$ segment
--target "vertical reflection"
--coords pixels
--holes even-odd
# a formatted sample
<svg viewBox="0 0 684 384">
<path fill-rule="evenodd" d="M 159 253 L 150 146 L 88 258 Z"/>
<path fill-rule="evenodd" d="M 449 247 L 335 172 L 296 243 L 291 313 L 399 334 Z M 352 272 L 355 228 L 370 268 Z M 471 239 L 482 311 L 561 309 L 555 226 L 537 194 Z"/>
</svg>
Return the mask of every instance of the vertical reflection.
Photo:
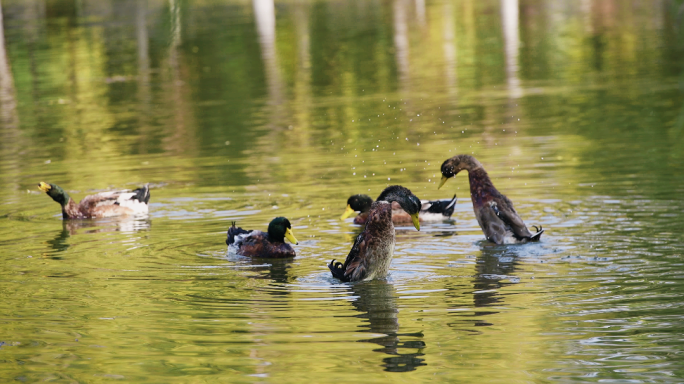
<svg viewBox="0 0 684 384">
<path fill-rule="evenodd" d="M 384 353 L 391 356 L 383 359 L 383 365 L 386 371 L 397 372 L 413 371 L 419 366 L 427 365 L 424 358 L 419 358 L 424 355 L 422 351 L 426 346 L 422 339 L 422 333 L 406 334 L 399 334 L 398 312 L 394 287 L 386 281 L 376 280 L 354 284 L 352 288 L 354 295 L 359 297 L 353 302 L 354 308 L 363 313 L 357 316 L 368 320 L 367 332 L 375 334 L 382 334 L 386 336 L 359 340 L 361 342 L 367 342 L 379 344 L 382 348 L 373 351 Z M 406 349 L 418 349 L 412 353 L 399 353 Z M 413 339 L 401 342 L 400 337 L 412 337 Z"/>
<path fill-rule="evenodd" d="M 256 23 L 264 66 L 270 105 L 277 105 L 281 104 L 282 96 L 282 91 L 281 80 L 279 75 L 276 48 L 276 25 L 274 0 L 253 0 L 253 5 Z"/>
<path fill-rule="evenodd" d="M 583 16 L 583 20 L 584 28 L 586 33 L 591 34 L 593 30 L 591 20 L 592 0 L 580 0 L 580 9 Z"/>
<path fill-rule="evenodd" d="M 0 1 L 0 129 L 0 157 L 3 163 L 7 163 L 16 164 L 17 141 L 19 137 L 18 126 L 18 117 L 16 109 L 17 105 L 12 72 L 7 54 L 4 30 L 2 4 Z M 5 185 L 8 187 L 13 183 L 13 189 L 18 189 L 18 185 L 3 177 Z"/>
<path fill-rule="evenodd" d="M 171 127 L 172 133 L 164 138 L 164 148 L 168 151 L 176 153 L 186 152 L 196 148 L 196 137 L 190 128 L 194 125 L 190 122 L 191 114 L 188 102 L 185 99 L 185 83 L 182 76 L 180 47 L 182 42 L 182 32 L 180 0 L 169 0 L 170 20 L 170 40 L 168 58 L 168 63 L 169 79 L 164 85 L 171 89 L 168 93 L 171 100 L 173 113 L 172 117 L 173 121 Z"/>
<path fill-rule="evenodd" d="M 150 100 L 149 77 L 150 68 L 149 47 L 149 41 L 147 27 L 147 1 L 141 0 L 136 3 L 136 31 L 138 66 L 138 81 L 140 102 L 148 105 Z"/>
<path fill-rule="evenodd" d="M 137 83 L 138 87 L 138 100 L 140 104 L 141 113 L 139 115 L 140 121 L 140 127 L 144 132 L 149 125 L 149 117 L 151 114 L 150 65 L 149 50 L 149 40 L 147 28 L 147 0 L 139 0 L 136 4 L 136 33 L 137 47 L 138 69 Z M 148 140 L 140 140 L 140 153 L 147 153 L 146 144 Z"/>
<path fill-rule="evenodd" d="M 309 3 L 303 0 L 298 0 L 294 6 L 294 13 L 295 29 L 297 45 L 297 64 L 294 87 L 293 103 L 291 108 L 294 112 L 295 129 L 291 132 L 290 137 L 303 147 L 308 147 L 310 142 L 308 125 L 311 120 L 312 96 L 311 84 L 312 74 L 310 47 Z"/>
<path fill-rule="evenodd" d="M 16 110 L 16 103 L 13 77 L 7 55 L 6 44 L 4 36 L 4 27 L 2 5 L 0 2 L 0 118 L 3 126 L 11 127 L 15 126 L 17 121 Z"/>
<path fill-rule="evenodd" d="M 406 0 L 394 0 L 393 5 L 394 38 L 395 54 L 397 65 L 399 81 L 399 89 L 407 92 L 409 83 L 409 43 L 408 36 L 407 13 L 407 9 Z"/>
<path fill-rule="evenodd" d="M 519 41 L 519 11 L 518 0 L 501 0 L 502 26 L 504 36 L 505 56 L 505 61 L 507 82 L 510 98 L 518 98 L 522 96 L 522 90 L 520 86 L 520 81 L 518 77 L 518 63 Z"/>
<path fill-rule="evenodd" d="M 170 65 L 174 72 L 177 72 L 179 66 L 178 59 L 178 49 L 181 43 L 181 34 L 180 11 L 179 7 L 178 0 L 169 0 L 171 25 L 170 36 L 171 40 L 169 50 L 169 59 Z"/>
<path fill-rule="evenodd" d="M 456 71 L 457 59 L 455 33 L 455 21 L 453 13 L 453 6 L 451 1 L 446 1 L 443 5 L 443 49 L 445 61 L 445 77 L 447 84 L 447 91 L 450 96 L 455 96 L 456 92 L 457 78 Z"/>
<path fill-rule="evenodd" d="M 426 24 L 426 13 L 425 0 L 415 0 L 415 6 L 418 23 L 421 27 L 421 28 L 425 26 Z"/>
</svg>

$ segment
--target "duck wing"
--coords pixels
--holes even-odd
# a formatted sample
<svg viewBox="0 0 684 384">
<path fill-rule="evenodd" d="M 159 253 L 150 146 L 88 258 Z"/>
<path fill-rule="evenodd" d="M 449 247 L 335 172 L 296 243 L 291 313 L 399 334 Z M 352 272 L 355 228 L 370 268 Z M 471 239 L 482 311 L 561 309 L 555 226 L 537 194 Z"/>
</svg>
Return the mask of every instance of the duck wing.
<svg viewBox="0 0 684 384">
<path fill-rule="evenodd" d="M 367 270 L 366 261 L 367 261 L 365 256 L 367 247 L 366 233 L 365 231 L 357 236 L 356 240 L 347 257 L 344 264 L 337 262 L 333 259 L 328 266 L 332 273 L 333 277 L 345 282 L 362 280 L 366 276 Z"/>
<path fill-rule="evenodd" d="M 488 204 L 476 210 L 476 218 L 485 235 L 486 239 L 497 244 L 503 244 L 507 233 L 507 225 L 497 214 L 497 210 L 494 209 L 493 205 Z"/>
<path fill-rule="evenodd" d="M 528 229 L 513 207 L 509 199 L 505 199 L 501 205 L 496 201 L 490 202 L 490 206 L 497 216 L 499 218 L 506 224 L 507 228 L 518 241 L 530 239 L 534 236 L 532 234 Z"/>
</svg>

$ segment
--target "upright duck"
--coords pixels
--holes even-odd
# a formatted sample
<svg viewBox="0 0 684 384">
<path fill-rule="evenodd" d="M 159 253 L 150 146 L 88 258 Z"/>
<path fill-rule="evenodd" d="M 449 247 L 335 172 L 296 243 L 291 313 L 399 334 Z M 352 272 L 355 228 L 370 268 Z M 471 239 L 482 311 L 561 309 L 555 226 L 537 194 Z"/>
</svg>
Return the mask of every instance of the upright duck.
<svg viewBox="0 0 684 384">
<path fill-rule="evenodd" d="M 358 235 L 351 250 L 348 255 L 344 264 L 333 259 L 328 266 L 334 277 L 344 282 L 366 280 L 386 277 L 393 254 L 395 243 L 395 231 L 392 219 L 392 202 L 396 202 L 409 214 L 416 229 L 420 230 L 418 215 L 421 208 L 421 201 L 405 187 L 396 185 L 387 187 L 381 194 L 376 201 L 372 203 L 363 232 Z"/>
<path fill-rule="evenodd" d="M 42 191 L 47 193 L 53 200 L 61 205 L 63 218 L 68 219 L 100 218 L 127 215 L 147 214 L 150 195 L 149 188 L 147 184 L 141 188 L 133 190 L 123 190 L 104 192 L 84 197 L 78 204 L 60 187 L 54 184 L 40 182 L 37 187 Z"/>
<path fill-rule="evenodd" d="M 498 244 L 504 244 L 509 239 L 521 243 L 540 240 L 540 236 L 544 231 L 542 227 L 533 226 L 537 232 L 532 234 L 514 209 L 512 202 L 495 188 L 488 175 L 479 161 L 472 156 L 463 153 L 446 160 L 441 167 L 442 178 L 438 189 L 442 187 L 448 179 L 454 176 L 463 170 L 467 170 L 469 175 L 470 190 L 475 216 L 487 239 L 491 242 Z"/>
</svg>

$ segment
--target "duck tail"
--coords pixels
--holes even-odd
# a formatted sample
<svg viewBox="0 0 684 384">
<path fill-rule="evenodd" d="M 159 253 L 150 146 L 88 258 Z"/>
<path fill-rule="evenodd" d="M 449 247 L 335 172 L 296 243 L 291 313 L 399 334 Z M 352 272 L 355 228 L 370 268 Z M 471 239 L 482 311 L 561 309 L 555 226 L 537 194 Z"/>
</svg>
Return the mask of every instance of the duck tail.
<svg viewBox="0 0 684 384">
<path fill-rule="evenodd" d="M 457 199 L 455 194 L 452 199 L 448 200 L 447 199 L 441 200 L 430 201 L 431 205 L 427 210 L 428 213 L 441 214 L 444 216 L 450 217 L 453 213 Z"/>
<path fill-rule="evenodd" d="M 453 213 L 455 206 L 455 205 L 457 201 L 457 197 L 455 193 L 453 197 L 445 208 L 443 212 L 444 215 L 447 216 L 451 216 Z"/>
<path fill-rule="evenodd" d="M 235 237 L 241 234 L 246 234 L 250 232 L 239 227 L 236 227 L 236 223 L 234 220 L 232 223 L 231 221 L 231 226 L 227 232 L 227 235 L 226 244 L 229 245 L 233 244 L 235 241 Z"/>
<path fill-rule="evenodd" d="M 529 241 L 533 242 L 537 242 L 540 241 L 540 238 L 544 231 L 543 227 L 541 225 L 538 227 L 533 225 L 532 227 L 538 232 L 531 236 L 529 240 Z"/>
<path fill-rule="evenodd" d="M 349 278 L 345 275 L 345 269 L 343 263 L 339 262 L 340 261 L 336 262 L 334 258 L 328 265 L 333 277 L 338 279 L 344 282 L 348 282 Z"/>
<path fill-rule="evenodd" d="M 135 199 L 145 204 L 148 204 L 150 198 L 149 185 L 150 184 L 146 184 L 141 188 L 139 188 L 132 191 L 136 194 L 130 199 Z"/>
</svg>

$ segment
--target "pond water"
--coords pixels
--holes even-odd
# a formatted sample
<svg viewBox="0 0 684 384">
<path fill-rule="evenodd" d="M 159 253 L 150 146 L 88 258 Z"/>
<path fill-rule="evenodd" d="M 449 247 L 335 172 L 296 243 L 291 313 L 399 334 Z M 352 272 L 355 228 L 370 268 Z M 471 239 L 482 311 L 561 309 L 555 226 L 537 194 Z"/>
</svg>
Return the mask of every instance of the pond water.
<svg viewBox="0 0 684 384">
<path fill-rule="evenodd" d="M 673 382 L 684 382 L 684 31 L 679 0 L 598 1 L 489 0 L 437 1 L 206 1 L 2 0 L 0 62 L 0 382 L 272 383 L 333 382 Z M 333 279 L 325 265 L 333 258 L 344 259 L 361 227 L 340 219 L 348 195 L 366 193 L 375 197 L 389 184 L 403 184 L 424 200 L 459 196 L 452 222 L 397 227 L 396 251 L 387 280 L 345 284 Z M 546 228 L 540 244 L 497 246 L 486 243 L 474 217 L 465 172 L 437 191 L 441 161 L 462 152 L 476 155 L 527 223 Z M 89 193 L 150 183 L 152 196 L 148 218 L 62 221 L 58 205 L 37 189 L 39 180 L 61 185 L 77 200 Z M 293 261 L 250 260 L 226 253 L 225 232 L 233 220 L 245 228 L 264 229 L 274 216 L 288 216 L 299 241 Z"/>
</svg>

